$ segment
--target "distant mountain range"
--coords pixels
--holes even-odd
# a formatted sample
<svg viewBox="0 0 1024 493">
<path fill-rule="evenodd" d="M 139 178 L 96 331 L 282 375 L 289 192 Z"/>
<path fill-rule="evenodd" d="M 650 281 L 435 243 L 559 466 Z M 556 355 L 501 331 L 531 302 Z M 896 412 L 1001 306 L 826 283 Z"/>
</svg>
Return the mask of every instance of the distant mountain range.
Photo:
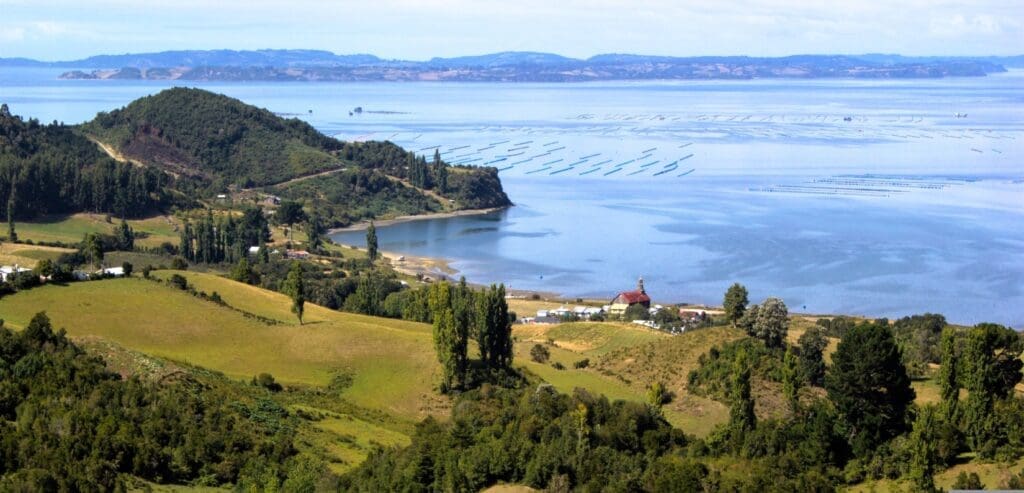
<svg viewBox="0 0 1024 493">
<path fill-rule="evenodd" d="M 66 79 L 234 80 L 297 81 L 429 81 L 536 82 L 620 80 L 684 79 L 820 78 L 938 78 L 952 76 L 983 76 L 1013 68 L 1024 68 L 1024 55 L 1008 57 L 910 57 L 888 54 L 842 55 L 800 55 L 774 58 L 734 56 L 674 57 L 625 54 L 601 54 L 582 60 L 548 53 L 526 52 L 509 52 L 450 58 L 435 58 L 425 61 L 386 60 L 369 54 L 341 55 L 319 50 L 265 50 L 245 51 L 223 50 L 188 50 L 140 54 L 102 55 L 74 61 L 46 62 L 21 58 L 0 59 L 0 67 L 52 67 L 73 69 L 60 76 Z"/>
</svg>

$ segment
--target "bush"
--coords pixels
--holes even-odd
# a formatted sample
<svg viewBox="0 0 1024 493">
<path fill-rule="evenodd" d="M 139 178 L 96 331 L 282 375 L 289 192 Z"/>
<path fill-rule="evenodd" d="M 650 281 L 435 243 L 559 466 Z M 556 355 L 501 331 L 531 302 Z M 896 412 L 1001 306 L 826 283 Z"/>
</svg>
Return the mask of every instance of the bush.
<svg viewBox="0 0 1024 493">
<path fill-rule="evenodd" d="M 174 270 L 187 270 L 188 264 L 186 260 L 181 257 L 176 257 L 172 260 L 171 267 Z"/>
<path fill-rule="evenodd" d="M 278 383 L 277 383 L 272 375 L 268 373 L 261 373 L 254 377 L 253 378 L 251 384 L 254 386 L 262 387 L 272 392 L 279 392 L 284 388 Z"/>
<path fill-rule="evenodd" d="M 575 362 L 573 365 L 575 369 L 581 369 L 589 367 L 590 361 L 586 358 Z"/>
<path fill-rule="evenodd" d="M 167 280 L 168 284 L 181 290 L 188 290 L 188 284 L 187 279 L 179 274 L 174 274 Z"/>
<path fill-rule="evenodd" d="M 952 489 L 959 490 L 982 490 L 986 487 L 982 483 L 977 473 L 973 472 L 969 474 L 965 472 L 960 472 L 955 482 L 952 487 Z"/>
<path fill-rule="evenodd" d="M 550 352 L 547 347 L 541 344 L 535 344 L 530 351 L 531 359 L 535 362 L 539 363 L 543 363 L 547 362 L 550 356 Z"/>
<path fill-rule="evenodd" d="M 552 365 L 553 368 L 557 370 L 565 370 L 566 368 L 562 363 L 558 362 L 554 362 Z"/>
<path fill-rule="evenodd" d="M 641 304 L 633 304 L 626 309 L 623 315 L 623 320 L 629 321 L 636 320 L 646 320 L 650 319 L 650 313 L 647 307 Z"/>
</svg>

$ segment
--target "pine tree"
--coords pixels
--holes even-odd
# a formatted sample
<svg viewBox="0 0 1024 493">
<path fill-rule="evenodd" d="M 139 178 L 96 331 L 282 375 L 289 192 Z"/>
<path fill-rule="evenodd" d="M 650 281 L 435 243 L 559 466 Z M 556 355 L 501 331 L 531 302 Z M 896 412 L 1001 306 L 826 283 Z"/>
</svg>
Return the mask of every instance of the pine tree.
<svg viewBox="0 0 1024 493">
<path fill-rule="evenodd" d="M 811 327 L 797 340 L 800 347 L 799 356 L 801 371 L 805 380 L 812 386 L 823 386 L 826 370 L 826 365 L 824 359 L 824 350 L 827 346 L 828 342 L 823 333 L 821 328 L 817 327 Z"/>
<path fill-rule="evenodd" d="M 860 456 L 871 453 L 875 446 L 904 431 L 906 410 L 915 397 L 906 369 L 903 364 L 900 351 L 888 326 L 875 323 L 865 323 L 852 328 L 841 341 L 832 357 L 832 364 L 826 377 L 826 387 L 829 397 L 843 418 L 848 430 L 847 436 L 856 454 Z"/>
<path fill-rule="evenodd" d="M 789 405 L 791 413 L 795 415 L 799 414 L 799 392 L 803 379 L 800 368 L 798 359 L 792 348 L 788 348 L 784 356 L 782 370 L 782 378 L 783 392 Z"/>
</svg>

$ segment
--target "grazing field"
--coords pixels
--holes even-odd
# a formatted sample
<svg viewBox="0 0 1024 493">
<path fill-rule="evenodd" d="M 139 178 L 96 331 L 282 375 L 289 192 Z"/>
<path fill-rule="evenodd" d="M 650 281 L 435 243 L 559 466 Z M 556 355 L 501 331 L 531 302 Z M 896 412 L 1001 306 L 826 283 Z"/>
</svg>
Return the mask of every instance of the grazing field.
<svg viewBox="0 0 1024 493">
<path fill-rule="evenodd" d="M 0 246 L 0 265 L 17 265 L 28 268 L 33 268 L 38 261 L 46 259 L 53 260 L 63 253 L 73 251 L 69 249 L 32 245 L 8 243 L 2 243 Z"/>
<path fill-rule="evenodd" d="M 1024 460 L 1018 460 L 1011 463 L 994 462 L 990 463 L 978 462 L 973 461 L 955 465 L 944 471 L 937 473 L 934 477 L 935 485 L 946 490 L 951 489 L 960 473 L 977 473 L 986 490 L 995 490 L 1001 488 L 1009 480 L 1010 476 L 1024 472 Z M 910 481 L 882 480 L 870 480 L 849 487 L 847 491 L 854 493 L 862 493 L 881 491 L 914 491 L 914 486 Z"/>
<path fill-rule="evenodd" d="M 299 443 L 312 447 L 322 454 L 333 472 L 340 474 L 352 469 L 363 461 L 376 446 L 390 447 L 395 446 L 405 446 L 412 442 L 410 437 L 402 432 L 394 431 L 354 416 L 303 405 L 295 405 L 290 407 L 291 412 L 298 412 L 306 416 L 313 416 L 312 426 L 302 428 L 300 432 Z"/>
<path fill-rule="evenodd" d="M 112 234 L 119 220 L 111 217 L 108 223 L 108 215 L 98 214 L 80 213 L 71 215 L 48 216 L 25 222 L 16 222 L 16 230 L 20 239 L 38 242 L 78 243 L 86 233 L 99 233 Z M 164 242 L 169 242 L 176 245 L 179 239 L 176 228 L 177 220 L 169 216 L 157 216 L 151 218 L 136 220 L 128 220 L 129 224 L 139 237 L 135 240 L 138 246 L 155 247 Z"/>
<path fill-rule="evenodd" d="M 358 406 L 384 411 L 407 420 L 417 420 L 440 409 L 444 415 L 445 401 L 437 397 L 433 387 L 437 366 L 432 349 L 430 329 L 427 325 L 336 312 L 307 304 L 308 323 L 299 327 L 294 321 L 270 326 L 237 312 L 156 282 L 133 278 L 69 284 L 65 286 L 49 285 L 2 298 L 0 310 L 9 325 L 24 326 L 35 312 L 45 309 L 57 326 L 67 328 L 71 336 L 97 336 L 136 351 L 221 371 L 233 378 L 248 379 L 261 372 L 270 373 L 285 384 L 327 385 L 338 372 L 352 375 L 352 383 L 341 395 Z M 264 292 L 265 313 L 286 321 L 290 301 L 283 295 Z M 224 300 L 238 302 L 254 289 L 240 283 L 217 285 Z M 189 273 L 189 278 L 198 285 L 219 282 L 209 274 Z"/>
<path fill-rule="evenodd" d="M 711 329 L 671 336 L 635 325 L 610 323 L 573 323 L 550 326 L 538 325 L 517 325 L 513 331 L 518 340 L 516 347 L 516 361 L 565 392 L 579 387 L 614 398 L 641 401 L 646 401 L 647 386 L 657 381 L 664 382 L 675 395 L 672 401 L 663 407 L 666 418 L 674 425 L 689 433 L 704 437 L 718 424 L 727 421 L 727 408 L 721 403 L 685 392 L 685 383 L 689 370 L 695 367 L 697 358 L 714 345 L 741 337 L 737 330 Z M 546 365 L 530 361 L 529 351 L 537 343 L 546 343 L 552 358 Z M 575 369 L 572 364 L 585 358 L 590 360 L 589 368 Z M 566 368 L 560 371 L 551 366 L 557 361 Z"/>
</svg>

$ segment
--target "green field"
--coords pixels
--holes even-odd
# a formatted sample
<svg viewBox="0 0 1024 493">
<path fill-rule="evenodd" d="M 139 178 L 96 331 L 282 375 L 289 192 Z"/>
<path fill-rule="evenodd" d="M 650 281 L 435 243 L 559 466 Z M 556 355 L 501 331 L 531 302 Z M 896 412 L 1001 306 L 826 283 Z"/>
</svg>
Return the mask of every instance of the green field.
<svg viewBox="0 0 1024 493">
<path fill-rule="evenodd" d="M 28 268 L 34 267 L 39 260 L 47 259 L 54 260 L 63 253 L 71 251 L 67 249 L 33 245 L 6 243 L 0 244 L 0 265 L 17 265 Z"/>
<path fill-rule="evenodd" d="M 704 437 L 717 425 L 727 420 L 727 407 L 715 401 L 688 393 L 684 387 L 688 370 L 696 366 L 696 359 L 714 345 L 741 337 L 729 329 L 710 329 L 674 336 L 630 324 L 616 323 L 571 323 L 553 326 L 537 325 L 515 326 L 514 333 L 518 341 L 516 345 L 516 361 L 554 385 L 561 391 L 569 392 L 578 387 L 616 399 L 646 401 L 647 386 L 657 381 L 667 384 L 676 397 L 662 409 L 670 423 L 689 433 Z M 530 361 L 529 350 L 535 344 L 549 342 L 551 360 L 547 365 Z M 573 363 L 585 358 L 590 359 L 590 368 L 574 370 Z M 556 361 L 567 369 L 557 370 L 550 365 Z M 661 370 L 663 365 L 672 376 Z"/>
<path fill-rule="evenodd" d="M 430 331 L 427 325 L 342 313 L 307 304 L 307 324 L 299 326 L 294 322 L 269 326 L 242 314 L 156 282 L 134 278 L 70 284 L 66 286 L 48 285 L 0 299 L 0 313 L 10 325 L 24 326 L 36 311 L 46 310 L 57 326 L 66 327 L 71 336 L 97 336 L 140 352 L 221 371 L 231 377 L 247 379 L 258 373 L 267 372 L 286 384 L 326 385 L 336 372 L 353 374 L 353 383 L 342 395 L 356 405 L 380 410 L 408 420 L 421 420 L 436 403 L 434 384 L 437 365 L 431 350 Z M 246 299 L 256 288 L 216 278 L 208 274 L 188 273 L 188 277 L 199 286 L 216 284 L 222 297 L 230 303 Z M 284 295 L 260 291 L 266 304 L 254 301 L 244 307 L 287 321 L 289 301 Z"/>
<path fill-rule="evenodd" d="M 107 222 L 108 215 L 80 213 L 71 215 L 48 216 L 31 220 L 33 221 L 15 223 L 19 239 L 40 242 L 59 242 L 71 244 L 81 241 L 86 233 L 99 233 L 112 234 L 119 220 L 112 218 Z M 175 228 L 177 221 L 169 216 L 159 216 L 151 218 L 127 221 L 136 233 L 144 233 L 145 238 L 138 238 L 136 242 L 137 246 L 154 247 L 164 242 L 178 243 L 178 234 Z"/>
</svg>

